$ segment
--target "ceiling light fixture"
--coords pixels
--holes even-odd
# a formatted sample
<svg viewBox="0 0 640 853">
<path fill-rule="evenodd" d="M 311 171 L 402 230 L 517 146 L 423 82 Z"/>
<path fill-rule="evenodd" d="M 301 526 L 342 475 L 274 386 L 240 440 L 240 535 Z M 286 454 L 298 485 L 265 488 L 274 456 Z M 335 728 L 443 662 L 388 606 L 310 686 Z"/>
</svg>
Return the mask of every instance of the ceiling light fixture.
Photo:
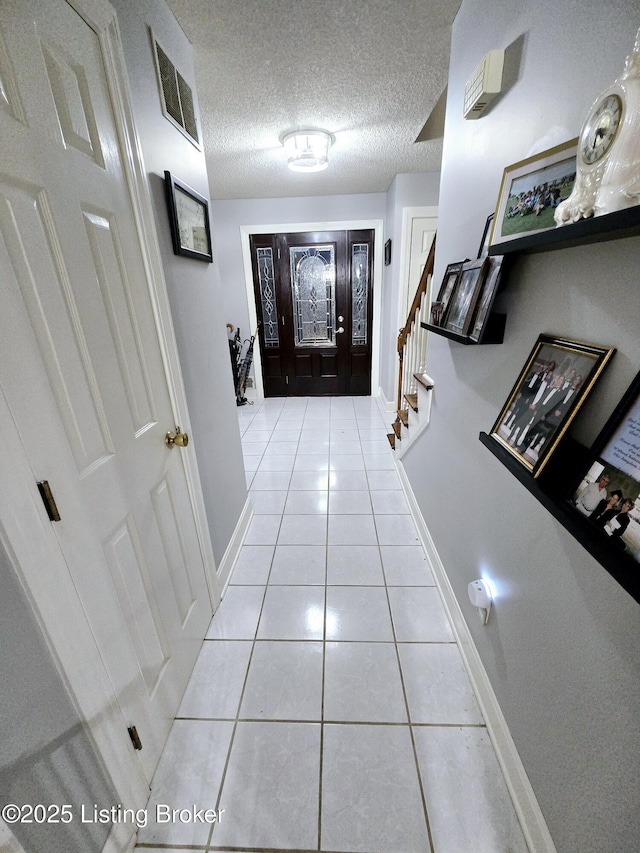
<svg viewBox="0 0 640 853">
<path fill-rule="evenodd" d="M 291 170 L 299 172 L 314 172 L 324 170 L 328 165 L 328 150 L 333 141 L 332 135 L 326 131 L 316 130 L 303 130 L 285 134 L 282 143 L 285 149 L 288 165 Z"/>
</svg>

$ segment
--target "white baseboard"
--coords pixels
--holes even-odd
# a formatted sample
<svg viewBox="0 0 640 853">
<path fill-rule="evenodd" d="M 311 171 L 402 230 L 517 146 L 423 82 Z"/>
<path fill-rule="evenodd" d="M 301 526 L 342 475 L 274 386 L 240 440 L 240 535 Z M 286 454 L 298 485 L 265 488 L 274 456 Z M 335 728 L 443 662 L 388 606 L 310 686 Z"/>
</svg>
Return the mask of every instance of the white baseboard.
<svg viewBox="0 0 640 853">
<path fill-rule="evenodd" d="M 221 595 L 221 599 L 224 595 L 232 575 L 238 555 L 253 516 L 253 511 L 249 496 L 248 496 L 241 514 L 237 523 L 233 534 L 221 561 L 217 573 L 222 582 Z"/>
<path fill-rule="evenodd" d="M 417 529 L 455 635 L 465 666 L 473 687 L 526 840 L 531 853 L 558 853 L 497 699 L 443 565 L 425 522 L 401 461 L 397 460 L 396 467 Z"/>
<path fill-rule="evenodd" d="M 378 401 L 380 406 L 385 413 L 396 413 L 396 407 L 395 402 L 388 401 L 384 393 L 383 389 L 379 386 L 378 393 Z"/>
</svg>

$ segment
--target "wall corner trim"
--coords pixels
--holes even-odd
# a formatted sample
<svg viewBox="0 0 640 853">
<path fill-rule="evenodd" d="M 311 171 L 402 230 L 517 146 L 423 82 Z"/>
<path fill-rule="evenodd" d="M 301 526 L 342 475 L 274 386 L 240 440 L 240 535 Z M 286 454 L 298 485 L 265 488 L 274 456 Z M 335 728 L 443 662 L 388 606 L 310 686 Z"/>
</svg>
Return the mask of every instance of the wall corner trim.
<svg viewBox="0 0 640 853">
<path fill-rule="evenodd" d="M 245 504 L 228 545 L 218 567 L 218 577 L 222 580 L 221 589 L 221 599 L 225 594 L 235 567 L 236 562 L 250 523 L 254 515 L 249 496 L 248 495 Z"/>
<path fill-rule="evenodd" d="M 395 403 L 387 399 L 381 386 L 378 389 L 378 395 L 379 405 L 384 415 L 385 414 L 390 414 L 395 412 L 396 408 Z"/>
<path fill-rule="evenodd" d="M 421 512 L 402 462 L 397 459 L 396 466 L 414 521 L 455 635 L 465 666 L 473 687 L 510 794 L 526 841 L 531 853 L 557 853 L 555 845 L 491 684 L 448 578 L 447 574 Z"/>
</svg>

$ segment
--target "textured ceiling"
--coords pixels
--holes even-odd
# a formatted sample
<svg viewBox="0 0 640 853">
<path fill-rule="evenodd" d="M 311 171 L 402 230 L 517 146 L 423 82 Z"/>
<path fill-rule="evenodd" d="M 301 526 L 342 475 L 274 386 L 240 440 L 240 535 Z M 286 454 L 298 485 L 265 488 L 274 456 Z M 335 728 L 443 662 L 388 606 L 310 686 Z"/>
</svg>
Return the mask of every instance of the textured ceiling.
<svg viewBox="0 0 640 853">
<path fill-rule="evenodd" d="M 415 142 L 447 83 L 451 25 L 461 0 L 167 0 L 195 51 L 197 91 L 212 199 L 259 198 L 386 192 L 396 174 L 439 170 L 441 154 L 441 139 Z M 281 141 L 283 134 L 303 127 L 329 130 L 336 139 L 329 152 L 329 167 L 325 171 L 308 175 L 293 173 L 287 168 Z"/>
</svg>

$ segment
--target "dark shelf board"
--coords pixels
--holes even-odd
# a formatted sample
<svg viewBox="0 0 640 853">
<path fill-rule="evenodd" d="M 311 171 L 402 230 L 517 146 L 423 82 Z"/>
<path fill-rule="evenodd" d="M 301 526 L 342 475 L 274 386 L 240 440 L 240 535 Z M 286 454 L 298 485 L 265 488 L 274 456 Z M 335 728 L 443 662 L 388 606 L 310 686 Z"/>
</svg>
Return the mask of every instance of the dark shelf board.
<svg viewBox="0 0 640 853">
<path fill-rule="evenodd" d="M 636 601 L 640 603 L 640 565 L 631 555 L 613 548 L 605 535 L 575 509 L 566 498 L 582 471 L 589 454 L 585 448 L 568 437 L 563 440 L 545 468 L 540 478 L 534 479 L 527 469 L 498 442 L 489 434 L 481 432 L 479 436 L 481 442 L 551 514 L 615 579 Z"/>
<path fill-rule="evenodd" d="M 421 326 L 431 332 L 455 341 L 464 345 L 474 345 L 499 344 L 503 343 L 506 320 L 506 313 L 491 312 L 487 320 L 479 341 L 473 340 L 468 336 L 464 336 L 441 327 L 429 323 L 421 322 Z"/>
<path fill-rule="evenodd" d="M 635 206 L 627 209 L 561 226 L 489 247 L 489 255 L 505 255 L 515 253 L 527 254 L 543 252 L 640 235 L 640 206 Z"/>
</svg>

